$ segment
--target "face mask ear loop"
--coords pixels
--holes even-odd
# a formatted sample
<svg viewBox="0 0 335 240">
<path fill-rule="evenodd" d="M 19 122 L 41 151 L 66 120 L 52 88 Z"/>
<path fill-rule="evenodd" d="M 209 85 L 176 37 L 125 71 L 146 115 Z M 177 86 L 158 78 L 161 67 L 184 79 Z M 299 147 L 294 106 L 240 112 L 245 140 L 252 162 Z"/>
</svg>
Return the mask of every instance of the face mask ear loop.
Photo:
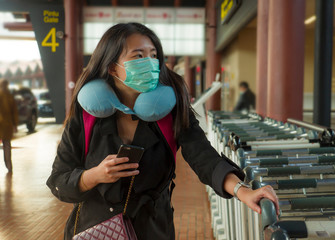
<svg viewBox="0 0 335 240">
<path fill-rule="evenodd" d="M 125 69 L 125 67 L 116 62 L 115 64 L 124 69 Z"/>
<path fill-rule="evenodd" d="M 114 75 L 112 76 L 116 78 L 117 78 L 117 79 L 123 83 L 124 83 L 124 80 L 120 79 L 118 76 Z"/>
<path fill-rule="evenodd" d="M 120 79 L 118 76 L 114 75 L 111 75 L 121 81 L 123 84 L 125 80 Z M 125 67 L 116 62 L 115 63 L 115 64 L 124 69 L 125 69 Z"/>
</svg>

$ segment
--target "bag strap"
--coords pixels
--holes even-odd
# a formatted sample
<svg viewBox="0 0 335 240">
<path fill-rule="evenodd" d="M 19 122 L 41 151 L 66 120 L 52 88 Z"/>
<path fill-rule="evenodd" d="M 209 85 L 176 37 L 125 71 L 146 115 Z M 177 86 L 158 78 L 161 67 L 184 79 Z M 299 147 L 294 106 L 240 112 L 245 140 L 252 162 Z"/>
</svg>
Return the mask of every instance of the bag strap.
<svg viewBox="0 0 335 240">
<path fill-rule="evenodd" d="M 158 125 L 165 138 L 169 145 L 171 149 L 174 156 L 175 162 L 176 160 L 177 145 L 174 137 L 173 122 L 173 118 L 171 113 L 166 116 L 158 121 L 157 122 Z"/>
<path fill-rule="evenodd" d="M 176 160 L 177 145 L 174 137 L 173 122 L 173 118 L 171 113 L 169 114 L 163 118 L 157 121 L 157 123 L 167 142 L 174 156 L 175 160 Z M 84 128 L 85 132 L 85 158 L 87 154 L 88 153 L 90 141 L 93 129 L 93 127 L 96 121 L 96 117 L 88 113 L 83 109 L 82 115 L 83 115 Z"/>
<path fill-rule="evenodd" d="M 128 204 L 131 193 L 131 190 L 134 182 L 135 176 L 132 176 L 130 184 L 128 191 L 128 192 L 125 204 L 123 211 L 123 217 L 126 213 L 126 211 Z M 83 202 L 80 202 L 78 205 L 78 209 L 77 209 L 75 222 L 74 229 L 74 234 L 73 234 L 75 237 L 76 233 L 78 224 L 80 213 L 80 211 L 83 205 Z"/>
<path fill-rule="evenodd" d="M 84 128 L 85 132 L 85 159 L 86 157 L 89 149 L 89 145 L 92 133 L 93 127 L 96 121 L 96 117 L 88 113 L 83 109 L 82 115 L 83 115 Z"/>
</svg>

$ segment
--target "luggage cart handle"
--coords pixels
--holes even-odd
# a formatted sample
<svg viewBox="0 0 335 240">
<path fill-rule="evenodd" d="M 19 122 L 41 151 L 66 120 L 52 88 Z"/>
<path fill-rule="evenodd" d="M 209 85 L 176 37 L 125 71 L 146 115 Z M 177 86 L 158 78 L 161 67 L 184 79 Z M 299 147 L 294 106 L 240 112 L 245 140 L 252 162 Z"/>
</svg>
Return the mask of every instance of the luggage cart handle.
<svg viewBox="0 0 335 240">
<path fill-rule="evenodd" d="M 282 229 L 284 233 L 286 233 L 289 238 L 294 238 L 292 239 L 299 238 L 307 238 L 308 236 L 307 228 L 305 222 L 303 221 L 280 221 L 276 223 L 275 223 L 273 227 L 277 229 Z M 272 235 L 272 237 L 274 237 L 274 234 L 278 231 L 274 231 L 274 232 Z M 286 236 L 280 234 L 277 236 Z M 272 238 L 270 239 L 275 239 L 277 240 L 278 238 Z"/>
<path fill-rule="evenodd" d="M 277 167 L 259 168 L 255 168 L 248 166 L 243 169 L 244 172 L 246 177 L 244 178 L 245 182 L 249 182 L 257 178 L 258 177 L 272 177 L 281 176 L 298 175 L 302 174 L 306 175 L 317 174 L 334 174 L 335 172 L 335 165 L 316 165 L 314 166 L 293 166 Z"/>
<path fill-rule="evenodd" d="M 245 181 L 248 182 L 252 181 L 253 180 L 257 177 L 260 176 L 264 177 L 265 176 L 271 177 L 278 176 L 286 176 L 296 174 L 301 174 L 301 170 L 300 167 L 296 166 L 279 167 L 259 168 L 253 168 L 249 166 L 248 166 L 243 169 L 243 170 L 245 174 Z"/>
<path fill-rule="evenodd" d="M 326 127 L 314 124 L 309 123 L 302 121 L 290 118 L 288 118 L 287 121 L 289 123 L 295 124 L 308 129 L 314 130 L 318 132 L 322 132 L 327 129 Z"/>
<path fill-rule="evenodd" d="M 264 239 L 267 240 L 287 240 L 299 238 L 306 238 L 308 237 L 308 233 L 306 225 L 307 224 L 303 221 L 280 221 L 270 225 L 264 229 Z"/>
<path fill-rule="evenodd" d="M 266 175 L 271 177 L 274 176 L 284 176 L 297 174 L 301 174 L 301 168 L 297 166 L 288 166 L 286 167 L 271 167 L 267 169 L 268 175 Z"/>
<path fill-rule="evenodd" d="M 277 220 L 276 209 L 273 202 L 270 200 L 266 198 L 262 198 L 260 202 L 261 211 L 262 227 L 263 231 L 267 226 L 269 226 L 273 224 L 278 221 Z"/>
<path fill-rule="evenodd" d="M 280 190 L 285 189 L 292 189 L 309 188 L 316 188 L 317 186 L 317 180 L 315 179 L 292 179 L 290 180 L 277 180 L 278 189 Z"/>
<path fill-rule="evenodd" d="M 335 156 L 308 156 L 304 157 L 296 158 L 291 157 L 287 157 L 269 158 L 265 158 L 259 159 L 259 166 L 262 167 L 279 166 L 284 165 L 288 165 L 292 163 L 297 163 L 306 162 L 307 160 L 311 163 L 318 164 L 335 164 Z M 239 160 L 241 161 L 244 159 L 242 158 Z"/>
<path fill-rule="evenodd" d="M 301 198 L 291 199 L 290 201 L 292 210 L 303 209 L 311 209 L 330 208 L 335 208 L 335 197 L 333 196 L 324 196 L 326 197 Z"/>
<path fill-rule="evenodd" d="M 306 178 L 304 179 L 295 179 L 275 180 L 263 181 L 260 183 L 262 187 L 263 186 L 269 185 L 271 186 L 276 190 L 301 189 L 306 188 L 312 188 L 327 187 L 331 189 L 334 187 L 335 183 L 335 179 L 331 178 L 326 179 Z"/>
</svg>

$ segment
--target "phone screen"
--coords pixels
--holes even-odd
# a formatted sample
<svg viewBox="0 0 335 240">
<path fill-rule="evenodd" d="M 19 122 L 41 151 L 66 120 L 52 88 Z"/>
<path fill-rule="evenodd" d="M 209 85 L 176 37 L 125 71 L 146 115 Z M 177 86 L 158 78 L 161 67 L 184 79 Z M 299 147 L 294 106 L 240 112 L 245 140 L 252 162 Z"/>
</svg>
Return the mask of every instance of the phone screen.
<svg viewBox="0 0 335 240">
<path fill-rule="evenodd" d="M 144 148 L 136 146 L 122 144 L 119 149 L 117 156 L 119 158 L 123 157 L 127 157 L 129 158 L 129 162 L 127 163 L 139 163 L 140 160 L 144 152 Z"/>
</svg>

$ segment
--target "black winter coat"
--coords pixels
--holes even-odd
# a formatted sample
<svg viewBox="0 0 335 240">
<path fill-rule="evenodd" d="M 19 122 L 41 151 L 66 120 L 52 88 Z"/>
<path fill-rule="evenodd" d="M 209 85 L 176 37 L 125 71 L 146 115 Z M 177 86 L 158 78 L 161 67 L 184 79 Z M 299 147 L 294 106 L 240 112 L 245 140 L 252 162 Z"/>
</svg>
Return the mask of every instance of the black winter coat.
<svg viewBox="0 0 335 240">
<path fill-rule="evenodd" d="M 122 140 L 117 135 L 117 129 L 115 116 L 96 120 L 93 130 L 88 154 L 85 161 L 85 152 L 84 129 L 82 115 L 82 109 L 78 106 L 76 110 L 76 116 L 66 125 L 58 148 L 51 175 L 47 181 L 47 185 L 58 199 L 65 202 L 74 203 L 74 208 L 68 220 L 65 228 L 64 239 L 68 240 L 72 239 L 78 203 L 83 202 L 76 233 L 83 231 L 117 214 L 122 212 L 129 184 L 129 179 L 123 179 L 111 184 L 100 184 L 91 190 L 83 193 L 79 191 L 79 181 L 83 171 L 98 165 L 108 154 L 116 154 Z M 171 180 L 174 174 L 175 166 L 174 156 L 168 144 L 160 130 L 156 122 L 148 123 L 140 120 L 134 138 L 133 145 L 145 147 L 145 152 L 141 160 L 139 169 L 140 173 L 136 178 L 127 210 L 127 214 L 131 219 L 139 240 L 155 239 L 160 240 L 171 240 L 175 239 L 173 220 L 173 209 L 170 204 L 171 196 Z M 182 132 L 176 140 L 177 146 L 181 148 L 183 156 L 204 184 L 211 186 L 220 196 L 227 198 L 232 197 L 221 188 L 227 173 L 234 172 L 239 178 L 243 179 L 243 172 L 237 166 L 224 156 L 220 157 L 216 150 L 212 148 L 193 113 L 190 113 L 190 127 Z"/>
</svg>

